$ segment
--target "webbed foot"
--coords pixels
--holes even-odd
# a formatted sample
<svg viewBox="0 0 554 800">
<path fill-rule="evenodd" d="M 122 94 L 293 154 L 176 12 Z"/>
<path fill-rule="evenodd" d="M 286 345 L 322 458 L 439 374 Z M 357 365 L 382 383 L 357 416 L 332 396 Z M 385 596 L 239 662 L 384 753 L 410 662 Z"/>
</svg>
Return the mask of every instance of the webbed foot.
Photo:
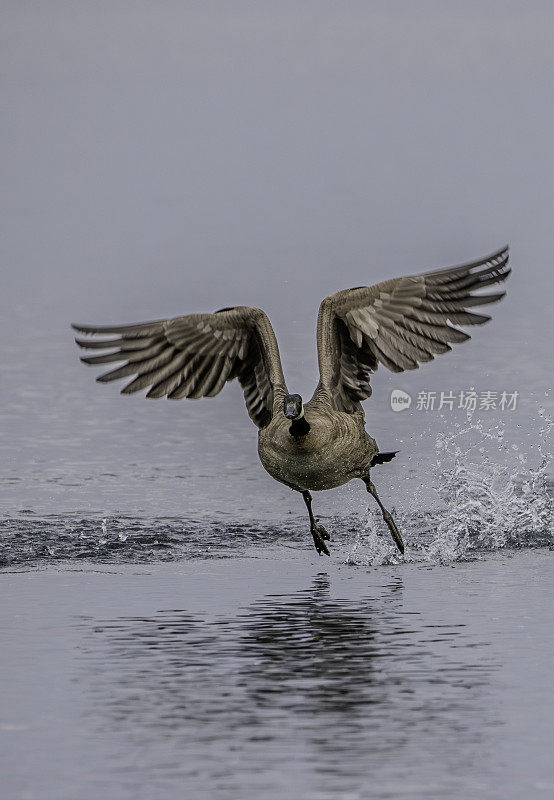
<svg viewBox="0 0 554 800">
<path fill-rule="evenodd" d="M 314 540 L 314 545 L 319 555 L 324 553 L 330 557 L 330 553 L 325 543 L 325 540 L 330 540 L 330 535 L 323 526 L 316 523 L 311 528 L 312 535 Z"/>
<path fill-rule="evenodd" d="M 330 540 L 330 535 L 324 527 L 318 523 L 312 512 L 312 498 L 310 492 L 306 490 L 302 491 L 302 495 L 309 513 L 310 523 L 310 527 L 314 542 L 314 545 L 319 555 L 324 553 L 330 557 L 330 553 L 325 543 L 325 540 Z"/>
</svg>

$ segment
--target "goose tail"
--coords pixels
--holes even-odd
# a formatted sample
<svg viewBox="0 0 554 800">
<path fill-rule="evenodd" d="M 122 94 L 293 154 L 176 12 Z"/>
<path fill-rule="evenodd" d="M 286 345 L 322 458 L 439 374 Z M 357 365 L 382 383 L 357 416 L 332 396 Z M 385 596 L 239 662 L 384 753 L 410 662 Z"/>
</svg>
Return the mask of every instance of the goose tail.
<svg viewBox="0 0 554 800">
<path fill-rule="evenodd" d="M 370 468 L 390 461 L 394 458 L 399 451 L 395 451 L 391 452 L 379 452 L 374 455 L 370 464 Z"/>
</svg>

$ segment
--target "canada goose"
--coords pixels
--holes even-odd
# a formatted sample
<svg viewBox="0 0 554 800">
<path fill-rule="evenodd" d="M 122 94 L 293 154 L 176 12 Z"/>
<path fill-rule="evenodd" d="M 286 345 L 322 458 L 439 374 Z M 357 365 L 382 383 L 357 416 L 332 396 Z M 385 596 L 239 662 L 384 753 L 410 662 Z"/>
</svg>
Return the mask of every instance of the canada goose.
<svg viewBox="0 0 554 800">
<path fill-rule="evenodd" d="M 96 335 L 117 334 L 117 339 L 75 339 L 79 347 L 113 351 L 80 359 L 90 365 L 125 361 L 124 365 L 96 378 L 101 383 L 136 375 L 120 392 L 127 395 L 150 387 L 147 398 L 167 397 L 174 399 L 217 396 L 227 381 L 237 378 L 243 388 L 248 414 L 259 429 L 258 450 L 262 465 L 273 478 L 302 494 L 309 514 L 311 531 L 317 553 L 330 555 L 325 542 L 331 537 L 313 516 L 311 490 L 327 490 L 359 477 L 377 502 L 399 552 L 404 553 L 403 541 L 392 517 L 383 505 L 370 478 L 370 468 L 393 459 L 395 453 L 380 453 L 376 442 L 365 430 L 362 402 L 371 395 L 370 376 L 381 363 L 394 373 L 412 369 L 451 349 L 450 344 L 466 341 L 471 337 L 454 326 L 484 324 L 490 317 L 470 312 L 466 309 L 499 301 L 505 293 L 471 294 L 475 290 L 504 281 L 510 273 L 507 246 L 490 256 L 470 263 L 342 291 L 323 300 L 318 313 L 317 340 L 320 380 L 310 401 L 304 405 L 301 396 L 287 391 L 276 338 L 268 316 L 260 309 L 241 306 L 146 323 L 102 326 L 72 325 L 79 332 Z"/>
</svg>

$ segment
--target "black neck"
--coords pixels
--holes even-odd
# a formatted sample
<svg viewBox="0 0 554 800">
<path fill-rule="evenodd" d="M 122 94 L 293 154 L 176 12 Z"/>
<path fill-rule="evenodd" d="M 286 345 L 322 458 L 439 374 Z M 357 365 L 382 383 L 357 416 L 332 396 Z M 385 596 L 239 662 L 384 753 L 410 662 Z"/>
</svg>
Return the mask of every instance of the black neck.
<svg viewBox="0 0 554 800">
<path fill-rule="evenodd" d="M 293 420 L 289 429 L 289 433 L 294 437 L 305 436 L 309 432 L 311 427 L 307 421 L 304 416 L 303 416 L 298 419 Z"/>
</svg>

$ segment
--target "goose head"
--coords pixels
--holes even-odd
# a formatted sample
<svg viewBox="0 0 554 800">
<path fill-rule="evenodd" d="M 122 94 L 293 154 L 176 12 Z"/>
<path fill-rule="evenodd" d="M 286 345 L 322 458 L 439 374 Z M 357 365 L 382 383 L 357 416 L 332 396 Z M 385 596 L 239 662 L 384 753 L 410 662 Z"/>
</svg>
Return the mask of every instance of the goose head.
<svg viewBox="0 0 554 800">
<path fill-rule="evenodd" d="M 283 408 L 284 414 L 286 418 L 294 421 L 302 418 L 304 413 L 302 397 L 298 394 L 290 394 L 285 396 Z"/>
</svg>

